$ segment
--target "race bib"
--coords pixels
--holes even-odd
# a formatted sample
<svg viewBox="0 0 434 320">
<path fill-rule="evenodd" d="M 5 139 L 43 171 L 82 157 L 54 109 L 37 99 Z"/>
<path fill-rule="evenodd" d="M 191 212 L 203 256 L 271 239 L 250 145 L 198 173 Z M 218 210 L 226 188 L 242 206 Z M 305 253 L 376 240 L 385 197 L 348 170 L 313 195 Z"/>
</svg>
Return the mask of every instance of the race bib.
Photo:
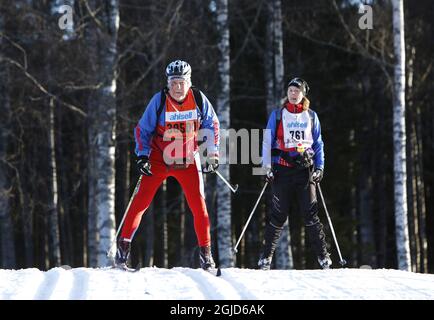
<svg viewBox="0 0 434 320">
<path fill-rule="evenodd" d="M 285 108 L 282 112 L 282 122 L 284 142 L 285 148 L 302 148 L 306 149 L 311 147 L 313 143 L 312 130 L 312 125 L 309 113 L 307 110 L 300 113 L 291 113 L 287 110 Z"/>
<path fill-rule="evenodd" d="M 166 164 L 171 165 L 174 163 L 183 163 L 186 161 L 190 163 L 197 147 L 197 141 L 196 137 L 198 133 L 199 122 L 198 121 L 198 113 L 191 89 L 182 105 L 172 101 L 170 97 L 167 97 L 166 101 L 165 122 L 163 137 L 163 142 L 160 144 L 162 148 L 164 159 Z"/>
<path fill-rule="evenodd" d="M 190 91 L 185 101 L 180 105 L 172 102 L 170 98 L 166 99 L 165 127 L 165 131 L 164 135 L 170 140 L 182 140 L 187 141 L 195 138 L 198 130 L 198 117 L 196 105 Z"/>
</svg>

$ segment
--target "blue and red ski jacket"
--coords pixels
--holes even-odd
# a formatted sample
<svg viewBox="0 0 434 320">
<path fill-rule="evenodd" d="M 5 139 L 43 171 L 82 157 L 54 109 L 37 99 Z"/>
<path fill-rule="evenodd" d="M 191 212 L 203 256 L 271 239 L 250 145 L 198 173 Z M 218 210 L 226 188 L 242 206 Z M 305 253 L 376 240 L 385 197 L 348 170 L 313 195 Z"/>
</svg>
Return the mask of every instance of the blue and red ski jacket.
<svg viewBox="0 0 434 320">
<path fill-rule="evenodd" d="M 157 120 L 157 117 L 160 106 L 162 92 L 160 91 L 154 95 L 147 106 L 145 111 L 142 116 L 137 125 L 134 133 L 136 145 L 135 152 L 137 156 L 150 156 L 153 139 L 158 129 L 164 128 L 165 124 L 166 105 L 164 104 Z M 214 139 L 205 139 L 206 146 L 209 154 L 214 153 L 218 155 L 219 147 L 219 122 L 211 103 L 201 91 L 200 93 L 202 100 L 202 107 L 196 106 L 196 108 L 200 124 L 198 129 L 206 129 L 211 130 L 214 134 Z"/>
<path fill-rule="evenodd" d="M 273 149 L 289 154 L 289 156 L 294 157 L 298 155 L 297 149 L 293 148 L 287 149 L 283 147 L 283 135 L 282 118 L 281 113 L 284 108 L 278 108 L 273 110 L 269 117 L 266 129 L 269 129 L 270 134 L 264 134 L 263 145 L 262 149 L 263 165 L 265 167 L 269 167 L 273 164 L 281 164 L 286 162 L 279 155 L 273 155 L 272 152 Z M 312 133 L 313 143 L 311 147 L 315 153 L 313 159 L 315 168 L 324 170 L 324 144 L 322 139 L 320 121 L 315 111 L 308 109 L 311 118 L 312 126 Z M 288 103 L 285 107 L 290 113 L 298 113 L 303 112 L 302 105 L 295 105 Z"/>
</svg>

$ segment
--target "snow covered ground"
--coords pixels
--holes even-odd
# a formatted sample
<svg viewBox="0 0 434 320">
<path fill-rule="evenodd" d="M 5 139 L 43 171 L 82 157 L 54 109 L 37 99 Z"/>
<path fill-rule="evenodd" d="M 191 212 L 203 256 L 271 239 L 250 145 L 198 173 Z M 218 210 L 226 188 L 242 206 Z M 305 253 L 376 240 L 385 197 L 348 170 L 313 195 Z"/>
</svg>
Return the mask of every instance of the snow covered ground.
<svg viewBox="0 0 434 320">
<path fill-rule="evenodd" d="M 216 277 L 200 269 L 178 268 L 169 269 L 151 268 L 144 268 L 135 273 L 106 268 L 95 269 L 87 268 L 77 268 L 69 270 L 54 268 L 45 272 L 33 268 L 18 270 L 0 270 L 0 300 L 93 300 L 97 299 L 108 300 L 228 300 L 330 300 L 411 300 L 415 299 L 434 300 L 434 275 L 422 274 L 386 269 L 371 270 L 361 269 L 299 270 L 277 270 L 267 271 L 231 268 L 222 270 L 222 277 Z"/>
</svg>

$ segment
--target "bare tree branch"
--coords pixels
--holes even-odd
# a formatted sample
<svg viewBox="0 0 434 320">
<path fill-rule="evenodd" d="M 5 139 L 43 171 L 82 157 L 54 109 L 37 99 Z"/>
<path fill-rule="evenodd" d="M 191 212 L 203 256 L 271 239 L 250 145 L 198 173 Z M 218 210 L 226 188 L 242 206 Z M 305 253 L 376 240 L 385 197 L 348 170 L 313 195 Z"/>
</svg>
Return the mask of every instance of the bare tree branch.
<svg viewBox="0 0 434 320">
<path fill-rule="evenodd" d="M 28 72 L 24 66 L 23 66 L 18 62 L 3 55 L 0 55 L 0 62 L 5 61 L 21 70 L 27 78 L 29 78 L 38 89 L 48 96 L 51 97 L 57 102 L 64 105 L 73 111 L 76 112 L 82 116 L 85 117 L 88 115 L 78 107 L 66 102 L 62 100 L 52 93 L 47 90 L 35 77 Z"/>
<path fill-rule="evenodd" d="M 26 70 L 28 65 L 27 60 L 27 54 L 24 48 L 17 43 L 12 40 L 2 32 L 0 32 L 0 37 L 2 37 L 6 39 L 8 41 L 15 47 L 20 50 L 23 54 L 24 64 L 23 62 L 23 66 Z"/>
</svg>

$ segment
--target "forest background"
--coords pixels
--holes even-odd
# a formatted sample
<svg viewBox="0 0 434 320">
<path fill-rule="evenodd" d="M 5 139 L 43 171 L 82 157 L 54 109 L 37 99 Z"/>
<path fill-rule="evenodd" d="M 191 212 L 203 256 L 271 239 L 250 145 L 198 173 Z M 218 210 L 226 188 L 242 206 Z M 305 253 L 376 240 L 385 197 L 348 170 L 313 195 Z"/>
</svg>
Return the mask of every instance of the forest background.
<svg viewBox="0 0 434 320">
<path fill-rule="evenodd" d="M 173 59 L 182 59 L 191 63 L 193 83 L 207 95 L 216 110 L 223 128 L 252 131 L 265 128 L 269 113 L 278 106 L 290 79 L 299 75 L 309 83 L 311 107 L 319 115 L 325 147 L 325 174 L 321 185 L 341 250 L 350 267 L 396 268 L 434 273 L 434 129 L 433 94 L 434 4 L 431 0 L 403 1 L 403 24 L 396 26 L 401 1 L 368 1 L 364 7 L 359 1 L 333 0 L 232 0 L 64 0 L 5 0 L 0 3 L 0 265 L 6 269 L 36 267 L 44 270 L 63 264 L 94 267 L 106 265 L 105 254 L 113 240 L 138 178 L 135 162 L 133 130 L 151 97 L 166 84 L 165 67 Z M 221 266 L 255 268 L 260 252 L 271 189 L 267 190 L 250 223 L 236 255 L 231 250 L 239 236 L 264 184 L 264 176 L 252 175 L 253 163 L 220 165 L 219 171 L 240 189 L 235 195 L 215 176 L 205 176 L 215 258 Z M 197 267 L 198 250 L 190 213 L 178 182 L 170 178 L 161 187 L 133 240 L 132 265 L 167 267 L 179 266 Z M 315 258 L 307 243 L 302 221 L 294 210 L 272 266 L 279 269 L 317 268 Z M 340 260 L 321 204 L 320 217 L 324 225 L 335 265 Z M 394 160 L 399 155 L 403 168 L 398 177 Z M 399 53 L 396 35 L 403 35 Z M 408 263 L 403 263 L 402 252 L 408 255 Z M 397 77 L 397 70 L 401 70 L 401 83 Z"/>
</svg>

